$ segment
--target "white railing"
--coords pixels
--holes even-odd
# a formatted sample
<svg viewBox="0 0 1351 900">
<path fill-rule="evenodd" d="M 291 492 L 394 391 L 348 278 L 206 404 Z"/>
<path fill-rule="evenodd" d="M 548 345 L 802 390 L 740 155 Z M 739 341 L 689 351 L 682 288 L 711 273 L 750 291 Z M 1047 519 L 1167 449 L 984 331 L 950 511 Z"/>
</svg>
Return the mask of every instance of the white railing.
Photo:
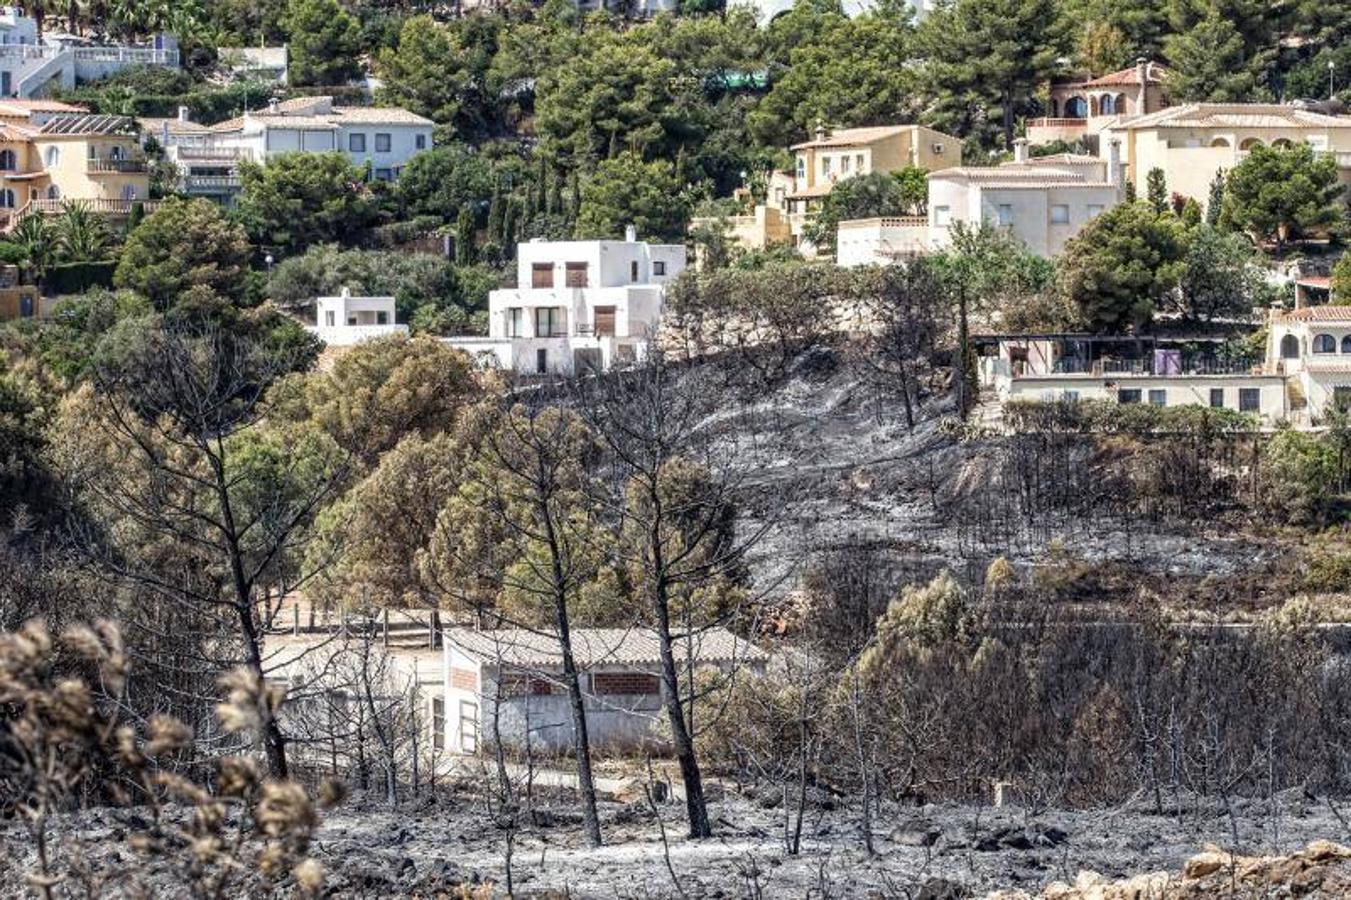
<svg viewBox="0 0 1351 900">
<path fill-rule="evenodd" d="M 98 62 L 124 62 L 135 64 L 169 66 L 178 67 L 180 60 L 179 50 L 164 50 L 148 48 L 136 48 L 120 47 L 98 47 L 74 48 L 73 52 L 76 60 Z"/>
<path fill-rule="evenodd" d="M 350 346 L 370 340 L 408 332 L 408 326 L 403 324 L 365 325 L 306 326 L 307 330 L 314 334 L 327 344 L 334 346 Z"/>
<path fill-rule="evenodd" d="M 236 190 L 242 186 L 242 179 L 236 175 L 213 175 L 209 176 L 197 175 L 189 175 L 184 177 L 184 188 L 191 193 L 195 192 L 212 193 Z"/>
</svg>

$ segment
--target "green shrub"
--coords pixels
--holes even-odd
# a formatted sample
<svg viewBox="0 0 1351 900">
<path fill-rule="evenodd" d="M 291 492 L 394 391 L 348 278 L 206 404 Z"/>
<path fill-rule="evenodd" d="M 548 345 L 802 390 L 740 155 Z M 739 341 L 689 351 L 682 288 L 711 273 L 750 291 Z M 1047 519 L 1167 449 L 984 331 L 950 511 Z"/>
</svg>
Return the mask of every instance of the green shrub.
<svg viewBox="0 0 1351 900">
<path fill-rule="evenodd" d="M 111 289 L 117 262 L 112 260 L 91 262 L 67 263 L 50 266 L 46 273 L 43 281 L 44 291 L 50 295 L 61 295 L 82 294 L 92 289 L 98 288 Z"/>
</svg>

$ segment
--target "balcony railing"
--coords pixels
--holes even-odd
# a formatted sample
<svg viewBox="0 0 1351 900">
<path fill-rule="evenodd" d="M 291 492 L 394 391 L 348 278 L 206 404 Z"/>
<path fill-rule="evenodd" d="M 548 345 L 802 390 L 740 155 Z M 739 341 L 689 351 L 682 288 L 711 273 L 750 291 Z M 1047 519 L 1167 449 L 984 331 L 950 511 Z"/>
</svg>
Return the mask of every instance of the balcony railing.
<svg viewBox="0 0 1351 900">
<path fill-rule="evenodd" d="M 140 174 L 148 171 L 147 160 L 141 159 L 90 158 L 87 162 L 87 174 Z"/>
<path fill-rule="evenodd" d="M 1145 376 L 1168 377 L 1217 375 L 1248 375 L 1261 368 L 1261 361 L 1254 359 L 1218 359 L 1203 357 L 1181 360 L 1178 369 L 1158 371 L 1155 360 L 1150 358 L 1089 360 L 1078 358 L 1064 358 L 1056 360 L 1052 368 L 1053 374 L 1076 375 L 1087 375 L 1103 377 L 1120 376 Z M 1016 373 L 1021 377 L 1038 377 L 1024 371 Z"/>
<path fill-rule="evenodd" d="M 234 175 L 218 175 L 208 176 L 190 175 L 184 177 L 184 189 L 189 193 L 215 194 L 236 191 L 242 187 L 242 180 L 240 176 Z"/>
<path fill-rule="evenodd" d="M 130 215 L 132 208 L 139 202 L 147 214 L 151 212 L 159 205 L 159 201 L 144 200 L 104 199 L 36 199 L 29 202 L 20 213 L 20 217 L 32 213 L 42 213 L 48 215 L 58 215 L 65 211 L 67 204 L 80 205 L 97 214 L 116 217 Z"/>
<path fill-rule="evenodd" d="M 246 156 L 247 152 L 244 148 L 232 147 L 197 146 L 181 143 L 176 145 L 176 155 L 181 160 L 208 160 L 235 161 Z"/>
<path fill-rule="evenodd" d="M 1041 118 L 1032 119 L 1027 121 L 1028 127 L 1073 127 L 1084 126 L 1087 122 L 1087 118 L 1061 118 L 1043 117 Z"/>
<path fill-rule="evenodd" d="M 0 45 L 0 58 L 26 60 L 36 60 L 55 59 L 68 53 L 78 60 L 92 62 L 125 62 L 132 64 L 171 66 L 178 67 L 180 60 L 179 51 L 116 46 L 104 47 L 86 47 L 70 48 L 58 46 L 19 44 Z"/>
</svg>

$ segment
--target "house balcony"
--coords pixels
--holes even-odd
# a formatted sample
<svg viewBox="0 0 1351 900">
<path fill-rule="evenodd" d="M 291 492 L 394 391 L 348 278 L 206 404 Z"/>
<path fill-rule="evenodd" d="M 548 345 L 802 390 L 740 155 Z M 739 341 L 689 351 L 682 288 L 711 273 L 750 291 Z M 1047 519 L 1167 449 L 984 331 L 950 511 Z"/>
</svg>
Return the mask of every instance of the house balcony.
<svg viewBox="0 0 1351 900">
<path fill-rule="evenodd" d="M 235 147 L 201 146 L 181 143 L 174 145 L 175 156 L 181 161 L 205 161 L 231 163 L 251 156 L 246 148 Z"/>
<path fill-rule="evenodd" d="M 188 175 L 183 177 L 183 188 L 185 193 L 197 196 L 216 196 L 236 193 L 242 188 L 242 178 L 237 175 Z"/>
<path fill-rule="evenodd" d="M 147 159 L 141 158 L 123 159 L 111 158 L 92 158 L 87 161 L 86 172 L 91 175 L 110 175 L 143 174 L 148 171 Z"/>
<path fill-rule="evenodd" d="M 1088 118 L 1061 118 L 1043 117 L 1026 121 L 1026 135 L 1031 144 L 1043 144 L 1058 141 L 1072 142 L 1081 139 L 1088 133 Z"/>
</svg>

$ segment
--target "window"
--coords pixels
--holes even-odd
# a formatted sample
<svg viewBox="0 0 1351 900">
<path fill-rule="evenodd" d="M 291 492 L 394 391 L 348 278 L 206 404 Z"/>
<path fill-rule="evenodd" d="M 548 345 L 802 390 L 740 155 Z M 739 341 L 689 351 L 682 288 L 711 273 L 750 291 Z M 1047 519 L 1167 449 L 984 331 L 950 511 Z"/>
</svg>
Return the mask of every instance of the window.
<svg viewBox="0 0 1351 900">
<path fill-rule="evenodd" d="M 1080 397 L 1079 391 L 1075 390 L 1065 390 L 1063 393 L 1063 400 L 1068 403 L 1075 403 L 1079 401 Z"/>
<path fill-rule="evenodd" d="M 829 157 L 822 156 L 821 161 L 821 174 L 828 177 L 831 173 L 831 161 Z"/>
<path fill-rule="evenodd" d="M 1068 224 L 1070 220 L 1069 209 L 1068 205 L 1059 204 L 1050 206 L 1050 220 L 1052 224 Z"/>
<path fill-rule="evenodd" d="M 1148 393 L 1149 405 L 1161 407 L 1167 405 L 1167 393 L 1165 389 L 1150 389 Z"/>
<path fill-rule="evenodd" d="M 806 176 L 806 164 L 805 157 L 799 155 L 796 160 L 796 178 L 799 180 L 804 180 Z"/>
<path fill-rule="evenodd" d="M 550 263 L 533 263 L 531 269 L 531 287 L 534 289 L 551 289 L 554 285 L 554 266 Z"/>
<path fill-rule="evenodd" d="M 394 180 L 394 173 L 392 169 L 388 168 L 378 168 L 374 170 L 374 176 L 377 181 L 388 182 Z"/>
<path fill-rule="evenodd" d="M 1298 340 L 1293 334 L 1287 334 L 1281 338 L 1280 345 L 1280 355 L 1282 359 L 1294 359 L 1299 357 L 1300 353 Z"/>
<path fill-rule="evenodd" d="M 44 158 L 46 167 L 53 168 L 59 164 L 60 160 L 60 149 L 55 146 L 49 146 L 45 152 Z"/>
<path fill-rule="evenodd" d="M 584 288 L 588 286 L 588 264 L 583 262 L 570 262 L 565 264 L 565 286 L 571 288 Z"/>
<path fill-rule="evenodd" d="M 1319 334 L 1314 337 L 1313 344 L 1313 353 L 1335 353 L 1337 349 L 1337 343 L 1334 337 L 1329 334 Z"/>
<path fill-rule="evenodd" d="M 936 155 L 945 155 L 945 145 L 938 143 L 934 143 L 931 148 L 932 152 Z"/>
<path fill-rule="evenodd" d="M 13 171 L 17 169 L 17 158 L 15 152 L 9 148 L 0 152 L 0 170 L 7 171 Z"/>
<path fill-rule="evenodd" d="M 639 265 L 637 261 L 631 261 L 630 268 L 630 278 L 631 282 L 637 282 L 639 279 Z"/>
<path fill-rule="evenodd" d="M 1140 403 L 1142 398 L 1141 390 L 1137 389 L 1120 389 L 1117 393 L 1117 399 L 1120 404 L 1129 404 Z"/>
<path fill-rule="evenodd" d="M 325 325 L 330 328 L 335 327 L 335 312 L 329 309 L 325 314 Z"/>
<path fill-rule="evenodd" d="M 1011 226 L 1013 222 L 1013 206 L 1010 204 L 1000 204 L 998 207 L 998 225 L 1003 226 Z"/>
<path fill-rule="evenodd" d="M 841 157 L 841 173 L 845 174 L 849 172 L 851 167 L 851 158 L 847 155 Z"/>
<path fill-rule="evenodd" d="M 137 197 L 137 187 L 133 184 L 126 184 L 121 191 L 121 199 L 125 201 L 134 201 Z"/>
<path fill-rule="evenodd" d="M 386 153 L 390 152 L 392 143 L 391 135 L 388 133 L 375 133 L 375 151 L 378 153 Z"/>
<path fill-rule="evenodd" d="M 558 307 L 541 307 L 535 309 L 535 337 L 560 337 L 565 335 L 564 309 Z"/>
<path fill-rule="evenodd" d="M 864 154 L 860 153 L 855 155 L 855 167 L 857 171 L 861 172 L 865 169 Z"/>
<path fill-rule="evenodd" d="M 1212 388 L 1209 392 L 1209 405 L 1213 408 L 1223 408 L 1225 404 L 1224 401 L 1224 388 Z"/>
<path fill-rule="evenodd" d="M 57 200 L 61 198 L 61 189 L 56 185 L 51 185 L 47 191 L 47 198 L 53 200 Z"/>
<path fill-rule="evenodd" d="M 521 308 L 508 308 L 506 318 L 507 336 L 513 338 L 519 338 L 524 336 L 524 310 Z"/>
<path fill-rule="evenodd" d="M 376 325 L 388 325 L 388 313 L 385 311 L 376 311 Z"/>
<path fill-rule="evenodd" d="M 536 372 L 539 374 L 546 374 L 548 370 L 548 358 L 546 349 L 541 348 L 536 351 Z"/>
<path fill-rule="evenodd" d="M 1346 354 L 1351 353 L 1351 335 L 1345 335 L 1341 341 L 1341 353 Z"/>
<path fill-rule="evenodd" d="M 10 189 L 5 189 L 0 192 L 0 207 L 11 209 L 16 206 L 16 197 L 14 191 Z"/>
<path fill-rule="evenodd" d="M 598 695 L 654 695 L 660 693 L 660 680 L 654 675 L 639 673 L 619 672 L 621 673 L 596 673 L 592 675 L 592 692 Z"/>
<path fill-rule="evenodd" d="M 434 696 L 431 700 L 431 740 L 433 748 L 437 750 L 444 750 L 445 726 L 445 706 L 443 698 Z"/>
<path fill-rule="evenodd" d="M 415 136 L 415 148 L 418 150 L 422 150 L 426 148 L 426 135 L 419 134 Z"/>
<path fill-rule="evenodd" d="M 663 261 L 654 261 L 652 265 L 654 276 L 665 276 L 666 272 L 666 263 Z"/>
<path fill-rule="evenodd" d="M 1239 388 L 1239 412 L 1251 412 L 1255 413 L 1260 411 L 1260 389 L 1256 388 Z"/>
<path fill-rule="evenodd" d="M 951 211 L 949 206 L 944 205 L 934 206 L 934 225 L 937 227 L 948 227 L 951 223 Z"/>
<path fill-rule="evenodd" d="M 616 306 L 597 306 L 593 312 L 594 334 L 599 337 L 613 337 L 615 333 Z"/>
<path fill-rule="evenodd" d="M 1100 204 L 1088 204 L 1087 209 L 1087 214 L 1090 219 L 1100 215 L 1104 210 L 1104 205 Z"/>
<path fill-rule="evenodd" d="M 366 135 L 363 133 L 353 133 L 349 135 L 349 152 L 356 153 L 364 153 L 366 150 Z"/>
</svg>

